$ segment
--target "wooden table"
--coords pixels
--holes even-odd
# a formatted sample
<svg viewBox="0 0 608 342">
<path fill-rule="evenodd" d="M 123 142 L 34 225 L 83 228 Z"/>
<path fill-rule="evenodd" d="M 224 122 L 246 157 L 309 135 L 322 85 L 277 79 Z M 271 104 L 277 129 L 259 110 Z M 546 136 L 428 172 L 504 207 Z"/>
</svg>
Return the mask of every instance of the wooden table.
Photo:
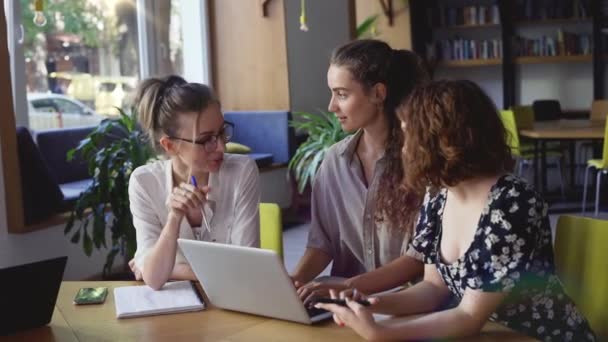
<svg viewBox="0 0 608 342">
<path fill-rule="evenodd" d="M 2 338 L 0 341 L 94 341 L 192 341 L 196 340 L 207 341 L 287 341 L 293 342 L 304 341 L 356 341 L 361 340 L 351 329 L 337 326 L 331 320 L 312 326 L 223 310 L 209 306 L 206 311 L 116 320 L 113 287 L 141 284 L 136 282 L 63 282 L 59 294 L 52 322 L 48 326 Z M 460 341 L 535 341 L 534 339 L 521 335 L 495 323 L 488 323 L 480 336 L 464 339 Z M 109 287 L 109 293 L 105 303 L 101 305 L 77 306 L 71 303 L 79 288 L 105 286 Z"/>
<path fill-rule="evenodd" d="M 602 140 L 604 137 L 605 121 L 579 120 L 557 120 L 553 121 L 535 122 L 533 129 L 524 129 L 520 130 L 520 136 L 534 141 L 534 183 L 540 193 L 544 192 L 547 186 L 546 171 L 546 142 L 551 141 L 569 141 L 570 162 L 574 164 L 574 143 L 577 141 L 592 140 Z M 571 183 L 574 184 L 574 168 L 571 166 Z M 539 182 L 539 168 L 542 182 Z M 540 165 L 538 163 L 540 156 Z"/>
</svg>

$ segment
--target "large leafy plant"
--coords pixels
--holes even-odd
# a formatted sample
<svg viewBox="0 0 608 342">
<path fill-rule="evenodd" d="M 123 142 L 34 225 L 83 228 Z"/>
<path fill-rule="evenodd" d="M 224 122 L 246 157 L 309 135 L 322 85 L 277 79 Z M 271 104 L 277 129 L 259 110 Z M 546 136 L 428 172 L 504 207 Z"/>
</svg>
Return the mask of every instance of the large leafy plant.
<svg viewBox="0 0 608 342">
<path fill-rule="evenodd" d="M 308 135 L 307 139 L 298 148 L 288 164 L 289 169 L 293 172 L 298 186 L 298 192 L 302 194 L 308 183 L 312 185 L 317 171 L 328 149 L 337 142 L 343 139 L 350 134 L 342 130 L 339 121 L 333 113 L 323 112 L 315 114 L 304 112 L 294 112 L 295 119 L 290 122 L 290 125 L 296 129 Z"/>
<path fill-rule="evenodd" d="M 68 152 L 68 159 L 72 159 L 77 155 L 87 163 L 89 173 L 92 177 L 92 183 L 80 196 L 75 204 L 65 228 L 65 235 L 71 233 L 71 242 L 76 243 L 82 242 L 84 253 L 89 257 L 94 249 L 108 249 L 106 238 L 106 228 L 111 230 L 111 243 L 103 270 L 104 277 L 110 273 L 115 258 L 121 251 L 127 261 L 132 258 L 136 249 L 135 231 L 129 206 L 128 187 L 129 178 L 133 170 L 155 156 L 145 135 L 137 127 L 136 115 L 133 110 L 129 115 L 119 109 L 121 115 L 116 119 L 105 120 L 74 148 Z"/>
</svg>

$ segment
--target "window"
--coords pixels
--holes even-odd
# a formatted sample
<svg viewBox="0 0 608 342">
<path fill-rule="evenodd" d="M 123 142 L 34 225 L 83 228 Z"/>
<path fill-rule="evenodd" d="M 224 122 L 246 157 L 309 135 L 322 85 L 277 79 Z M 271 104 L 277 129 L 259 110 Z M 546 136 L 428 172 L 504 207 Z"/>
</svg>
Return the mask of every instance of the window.
<svg viewBox="0 0 608 342">
<path fill-rule="evenodd" d="M 138 82 L 145 77 L 172 74 L 182 75 L 189 80 L 201 82 L 209 79 L 209 75 L 201 73 L 209 70 L 207 50 L 201 59 L 201 48 L 187 58 L 183 52 L 187 47 L 208 45 L 207 28 L 207 1 L 167 0 L 44 0 L 44 14 L 48 22 L 42 27 L 33 25 L 34 9 L 34 0 L 4 0 L 4 14 L 7 20 L 7 44 L 9 48 L 11 61 L 10 66 L 14 105 L 15 120 L 0 120 L 0 126 L 10 122 L 14 132 L 15 125 L 26 126 L 35 131 L 52 128 L 56 129 L 96 125 L 103 119 L 114 117 L 118 112 L 116 108 L 128 108 Z M 10 150 L 12 154 L 3 152 L 5 184 L 21 184 L 20 177 L 10 165 L 15 164 L 16 150 Z M 12 224 L 13 218 L 9 217 L 10 231 L 28 231 L 20 222 Z M 190 31 L 187 36 L 183 36 L 183 31 Z"/>
</svg>

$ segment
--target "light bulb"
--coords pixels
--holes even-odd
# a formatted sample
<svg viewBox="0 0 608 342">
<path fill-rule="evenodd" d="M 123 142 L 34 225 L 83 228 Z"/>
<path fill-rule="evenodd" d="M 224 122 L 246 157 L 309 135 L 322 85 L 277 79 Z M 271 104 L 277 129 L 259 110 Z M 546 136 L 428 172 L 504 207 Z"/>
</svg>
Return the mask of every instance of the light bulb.
<svg viewBox="0 0 608 342">
<path fill-rule="evenodd" d="M 34 2 L 34 6 L 35 14 L 33 20 L 33 22 L 36 26 L 41 27 L 45 26 L 47 22 L 47 20 L 43 12 L 44 6 L 44 0 L 35 0 Z"/>
<path fill-rule="evenodd" d="M 43 12 L 39 11 L 36 11 L 33 20 L 33 22 L 36 26 L 41 27 L 45 26 L 47 22 L 47 20 Z"/>
</svg>

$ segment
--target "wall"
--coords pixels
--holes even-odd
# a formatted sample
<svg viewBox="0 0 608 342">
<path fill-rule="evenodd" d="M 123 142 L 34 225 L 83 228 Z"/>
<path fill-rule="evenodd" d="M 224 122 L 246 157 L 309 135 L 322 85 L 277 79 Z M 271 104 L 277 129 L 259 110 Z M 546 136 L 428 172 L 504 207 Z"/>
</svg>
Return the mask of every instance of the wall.
<svg viewBox="0 0 608 342">
<path fill-rule="evenodd" d="M 376 22 L 378 35 L 375 38 L 383 40 L 390 44 L 394 49 L 411 49 L 411 33 L 410 20 L 409 1 L 397 0 L 393 0 L 394 14 L 394 21 L 392 26 L 389 26 L 388 19 L 384 14 L 379 1 L 361 0 L 356 0 L 356 22 L 358 26 L 360 24 L 371 15 L 379 14 L 380 15 Z"/>
<path fill-rule="evenodd" d="M 327 86 L 327 72 L 329 59 L 334 48 L 351 40 L 351 32 L 354 25 L 352 16 L 353 2 L 349 0 L 311 1 L 306 1 L 306 12 L 309 31 L 305 32 L 300 30 L 300 1 L 285 1 L 285 28 L 287 40 L 287 54 L 289 81 L 289 94 L 292 111 L 303 111 L 314 112 L 327 109 L 331 94 Z"/>
<path fill-rule="evenodd" d="M 268 17 L 261 17 L 259 1 L 223 0 L 210 1 L 212 61 L 214 87 L 218 93 L 224 110 L 286 110 L 290 108 L 285 35 L 284 0 L 273 0 L 268 2 Z"/>
</svg>

